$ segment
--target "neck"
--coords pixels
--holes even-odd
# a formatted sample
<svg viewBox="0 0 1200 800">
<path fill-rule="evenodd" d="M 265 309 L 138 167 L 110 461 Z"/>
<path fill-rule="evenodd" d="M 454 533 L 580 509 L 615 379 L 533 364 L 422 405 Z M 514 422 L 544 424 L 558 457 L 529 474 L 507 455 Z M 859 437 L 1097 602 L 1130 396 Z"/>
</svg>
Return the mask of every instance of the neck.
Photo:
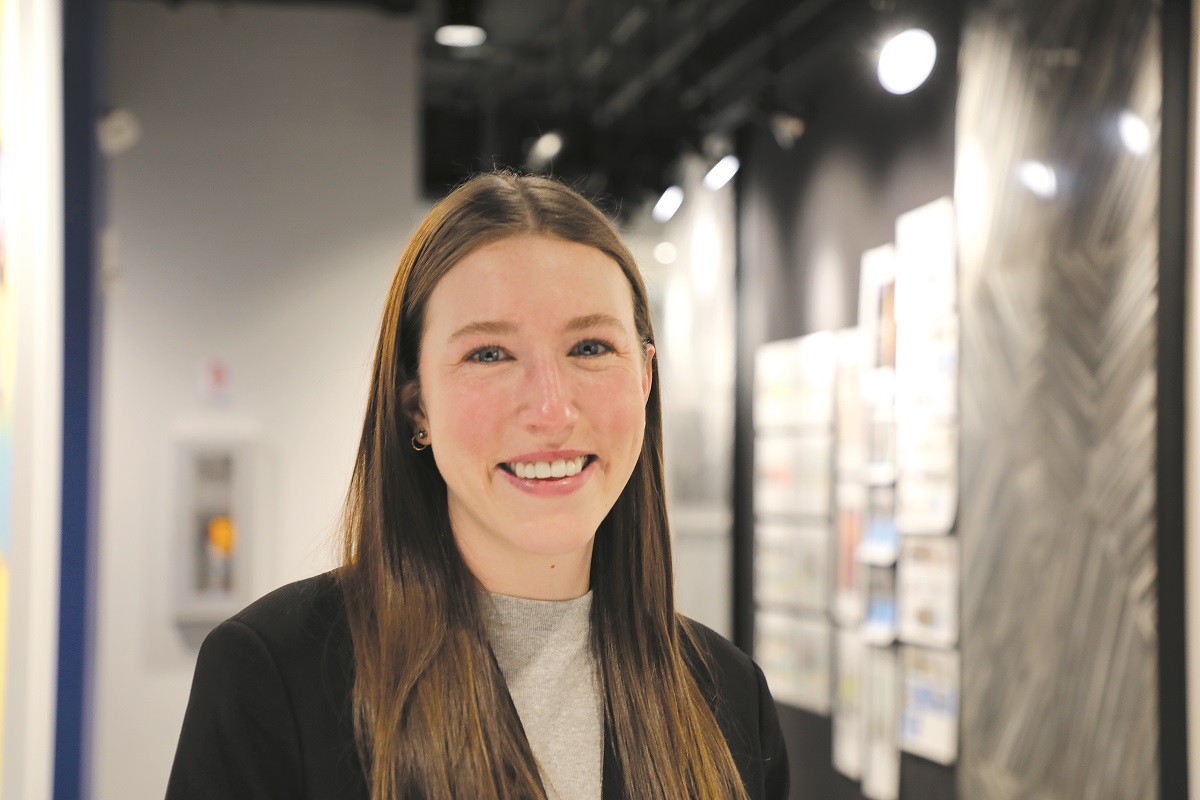
<svg viewBox="0 0 1200 800">
<path fill-rule="evenodd" d="M 583 596 L 589 591 L 592 542 L 575 552 L 550 555 L 504 552 L 481 552 L 459 539 L 458 545 L 468 568 L 488 592 L 513 597 L 538 600 L 572 600 Z"/>
</svg>

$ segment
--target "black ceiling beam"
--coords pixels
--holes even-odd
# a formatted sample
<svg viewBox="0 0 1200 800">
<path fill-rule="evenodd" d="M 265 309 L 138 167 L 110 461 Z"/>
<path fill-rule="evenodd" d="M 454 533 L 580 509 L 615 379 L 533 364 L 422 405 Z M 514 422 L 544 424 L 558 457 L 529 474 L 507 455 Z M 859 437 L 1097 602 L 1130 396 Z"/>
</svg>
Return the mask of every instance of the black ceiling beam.
<svg viewBox="0 0 1200 800">
<path fill-rule="evenodd" d="M 366 7 L 374 8 L 389 14 L 408 14 L 416 11 L 418 0 L 224 0 L 220 4 L 228 6 L 247 5 L 302 6 Z M 148 0 L 146 1 L 177 8 L 188 4 L 188 0 Z"/>
<path fill-rule="evenodd" d="M 860 4 L 837 0 L 809 0 L 797 6 L 788 2 L 782 17 L 767 13 L 746 21 L 739 31 L 724 30 L 716 37 L 711 50 L 697 56 L 697 63 L 683 70 L 683 74 L 700 74 L 699 78 L 679 95 L 681 108 L 692 110 L 699 108 L 703 102 L 737 77 L 763 65 L 766 60 L 784 57 L 781 52 L 783 44 L 807 26 L 811 26 L 827 12 L 836 7 L 840 10 Z"/>
<path fill-rule="evenodd" d="M 634 109 L 646 95 L 668 76 L 676 73 L 679 68 L 695 51 L 744 7 L 750 4 L 750 0 L 710 0 L 702 4 L 696 21 L 680 23 L 681 33 L 629 80 L 610 95 L 592 115 L 593 124 L 601 128 L 607 128 Z M 696 3 L 691 3 L 674 16 L 685 21 L 695 9 Z"/>
</svg>

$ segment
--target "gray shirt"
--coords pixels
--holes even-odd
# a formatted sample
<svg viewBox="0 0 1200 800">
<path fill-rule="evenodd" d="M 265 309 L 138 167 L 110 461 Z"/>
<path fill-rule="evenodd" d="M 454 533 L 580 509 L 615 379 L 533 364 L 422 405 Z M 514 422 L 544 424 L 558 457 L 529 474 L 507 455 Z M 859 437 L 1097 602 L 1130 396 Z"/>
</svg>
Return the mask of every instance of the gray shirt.
<svg viewBox="0 0 1200 800">
<path fill-rule="evenodd" d="M 491 603 L 484 603 L 490 642 L 539 767 L 550 800 L 600 800 L 603 762 L 603 703 L 596 667 L 590 645 L 590 620 L 592 592 L 580 598 L 566 601 L 540 601 L 490 594 Z"/>
</svg>

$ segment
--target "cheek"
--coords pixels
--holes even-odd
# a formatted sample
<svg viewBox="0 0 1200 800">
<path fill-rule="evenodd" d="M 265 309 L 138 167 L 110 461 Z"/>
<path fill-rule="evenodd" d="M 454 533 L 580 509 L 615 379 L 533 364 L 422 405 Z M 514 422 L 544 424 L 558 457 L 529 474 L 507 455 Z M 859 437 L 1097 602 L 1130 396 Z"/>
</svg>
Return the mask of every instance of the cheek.
<svg viewBox="0 0 1200 800">
<path fill-rule="evenodd" d="M 590 415 L 597 425 L 612 436 L 628 437 L 630 446 L 635 452 L 640 450 L 640 443 L 645 424 L 645 410 L 642 398 L 640 381 L 634 376 L 622 375 L 603 382 L 603 386 L 597 386 L 587 393 Z"/>
<path fill-rule="evenodd" d="M 434 438 L 435 452 L 439 443 L 445 455 L 452 451 L 458 456 L 491 456 L 496 443 L 495 438 L 503 428 L 501 417 L 504 405 L 496 395 L 481 386 L 451 387 L 438 393 L 429 409 Z"/>
</svg>

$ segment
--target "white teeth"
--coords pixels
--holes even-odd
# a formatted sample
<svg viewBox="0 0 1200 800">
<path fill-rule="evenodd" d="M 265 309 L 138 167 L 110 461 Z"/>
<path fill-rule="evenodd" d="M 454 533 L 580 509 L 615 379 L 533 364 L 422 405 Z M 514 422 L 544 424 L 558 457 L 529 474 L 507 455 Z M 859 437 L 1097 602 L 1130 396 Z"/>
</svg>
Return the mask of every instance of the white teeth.
<svg viewBox="0 0 1200 800">
<path fill-rule="evenodd" d="M 562 459 L 551 462 L 544 461 L 536 462 L 513 462 L 508 465 L 512 471 L 517 477 L 525 479 L 544 479 L 568 477 L 575 475 L 582 471 L 587 462 L 587 455 L 571 459 Z"/>
</svg>

